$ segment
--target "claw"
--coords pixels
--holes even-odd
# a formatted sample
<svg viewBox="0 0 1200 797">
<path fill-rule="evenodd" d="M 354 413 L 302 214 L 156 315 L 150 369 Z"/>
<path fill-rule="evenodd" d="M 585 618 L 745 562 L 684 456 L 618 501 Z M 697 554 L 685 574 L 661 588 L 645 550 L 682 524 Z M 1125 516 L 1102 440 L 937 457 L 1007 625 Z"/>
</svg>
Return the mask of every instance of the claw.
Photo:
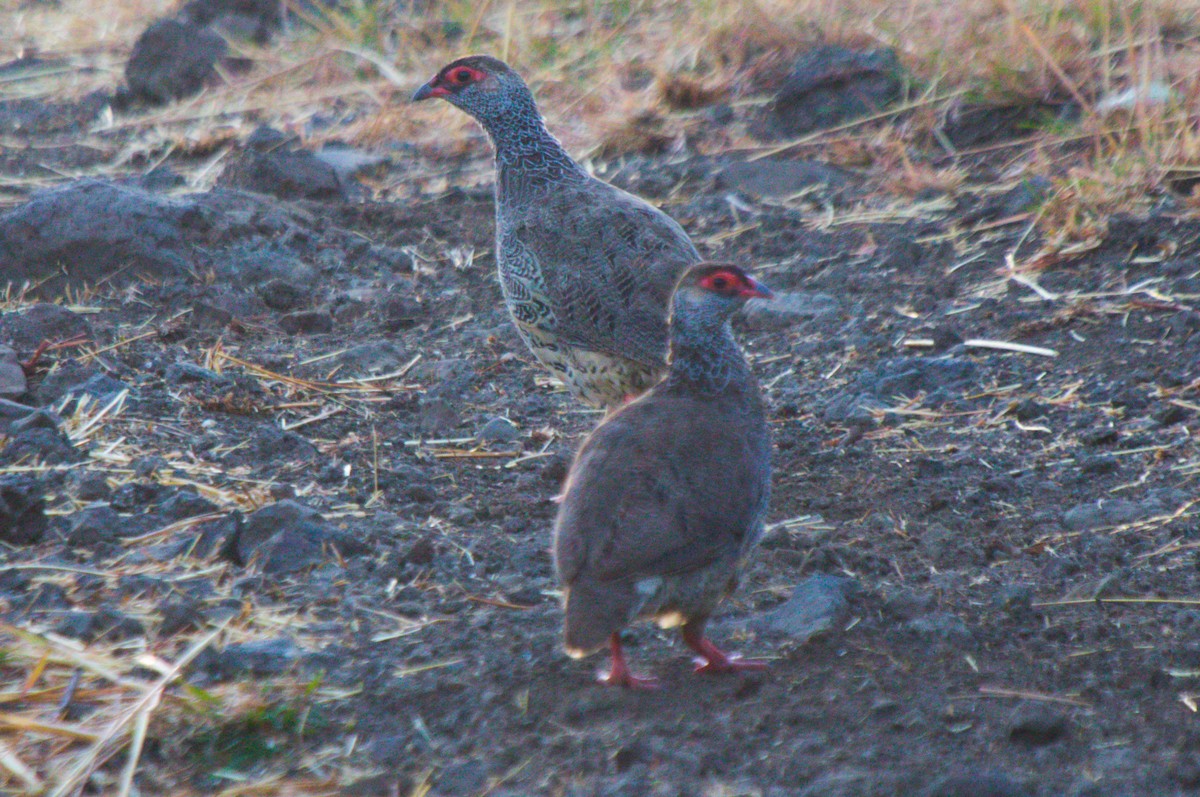
<svg viewBox="0 0 1200 797">
<path fill-rule="evenodd" d="M 702 634 L 685 627 L 683 637 L 686 644 L 700 655 L 695 661 L 696 665 L 694 672 L 698 673 L 715 674 L 761 671 L 768 669 L 768 664 L 763 661 L 743 658 L 738 654 L 727 654 L 718 648 Z"/>
<path fill-rule="evenodd" d="M 618 633 L 612 633 L 609 641 L 611 660 L 611 669 L 606 673 L 598 673 L 598 681 L 610 686 L 619 686 L 631 689 L 642 690 L 656 689 L 659 684 L 658 679 L 652 676 L 642 676 L 634 674 L 629 668 L 623 652 Z"/>
</svg>

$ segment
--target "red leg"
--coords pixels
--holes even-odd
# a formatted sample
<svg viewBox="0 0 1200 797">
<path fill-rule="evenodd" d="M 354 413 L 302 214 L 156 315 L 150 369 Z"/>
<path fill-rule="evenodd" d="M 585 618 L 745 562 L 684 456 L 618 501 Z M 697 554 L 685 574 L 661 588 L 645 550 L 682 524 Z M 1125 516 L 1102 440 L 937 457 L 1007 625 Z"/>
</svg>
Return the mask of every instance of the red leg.
<svg viewBox="0 0 1200 797">
<path fill-rule="evenodd" d="M 631 672 L 625 658 L 618 633 L 613 633 L 610 638 L 611 668 L 608 673 L 599 673 L 599 680 L 606 685 L 615 686 L 620 686 L 632 689 L 653 689 L 658 687 L 658 680 L 651 676 L 638 676 Z"/>
<path fill-rule="evenodd" d="M 745 671 L 761 671 L 768 668 L 767 662 L 743 659 L 737 654 L 726 654 L 718 648 L 700 632 L 685 625 L 682 633 L 685 643 L 703 658 L 696 660 L 695 673 L 733 673 Z"/>
</svg>

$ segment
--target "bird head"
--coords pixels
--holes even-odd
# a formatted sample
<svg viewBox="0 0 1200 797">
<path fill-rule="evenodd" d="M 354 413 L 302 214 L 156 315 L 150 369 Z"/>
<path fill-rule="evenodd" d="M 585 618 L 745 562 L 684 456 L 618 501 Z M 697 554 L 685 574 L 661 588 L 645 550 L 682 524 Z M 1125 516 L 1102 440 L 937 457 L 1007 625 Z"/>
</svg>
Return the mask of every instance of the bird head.
<svg viewBox="0 0 1200 797">
<path fill-rule="evenodd" d="M 732 310 L 742 305 L 750 298 L 772 299 L 773 294 L 768 288 L 756 280 L 739 267 L 731 264 L 713 263 L 701 263 L 689 269 L 681 278 L 677 287 L 677 293 L 686 291 L 696 301 L 713 302 L 719 304 L 728 304 Z"/>
<path fill-rule="evenodd" d="M 413 102 L 434 98 L 442 98 L 480 120 L 487 122 L 512 109 L 526 98 L 532 103 L 532 97 L 520 76 L 501 60 L 489 56 L 474 55 L 458 59 L 443 67 L 433 78 L 416 90 L 412 97 Z"/>
</svg>

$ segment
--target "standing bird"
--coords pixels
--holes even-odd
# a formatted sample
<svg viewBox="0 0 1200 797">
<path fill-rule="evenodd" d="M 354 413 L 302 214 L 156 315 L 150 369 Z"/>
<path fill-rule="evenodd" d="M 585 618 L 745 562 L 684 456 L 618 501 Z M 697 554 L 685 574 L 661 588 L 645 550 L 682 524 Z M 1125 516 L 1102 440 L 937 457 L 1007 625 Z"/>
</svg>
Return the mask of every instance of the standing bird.
<svg viewBox="0 0 1200 797">
<path fill-rule="evenodd" d="M 559 377 L 576 396 L 593 406 L 614 407 L 658 382 L 666 368 L 667 310 L 671 292 L 683 271 L 701 259 L 681 225 L 643 200 L 590 176 L 547 130 L 530 90 L 517 73 L 499 59 L 476 55 L 453 61 L 413 94 L 414 102 L 440 96 L 476 119 L 488 133 L 495 149 L 497 265 L 505 301 L 522 339 L 542 364 Z"/>
<path fill-rule="evenodd" d="M 703 635 L 705 624 L 719 601 L 735 587 L 740 573 L 760 537 L 769 498 L 770 442 L 760 390 L 733 336 L 729 316 L 751 297 L 771 297 L 770 291 L 733 265 L 700 264 L 684 273 L 673 296 L 670 335 L 670 364 L 666 378 L 637 400 L 608 416 L 583 443 L 571 468 L 555 523 L 553 553 L 565 600 L 565 648 L 572 657 L 582 657 L 608 644 L 612 669 L 601 679 L 608 684 L 638 688 L 654 686 L 654 679 L 632 674 L 621 651 L 620 630 L 636 619 L 654 619 L 663 627 L 682 625 L 683 641 L 703 658 L 697 672 L 725 672 L 763 669 L 767 665 L 725 654 Z"/>
</svg>

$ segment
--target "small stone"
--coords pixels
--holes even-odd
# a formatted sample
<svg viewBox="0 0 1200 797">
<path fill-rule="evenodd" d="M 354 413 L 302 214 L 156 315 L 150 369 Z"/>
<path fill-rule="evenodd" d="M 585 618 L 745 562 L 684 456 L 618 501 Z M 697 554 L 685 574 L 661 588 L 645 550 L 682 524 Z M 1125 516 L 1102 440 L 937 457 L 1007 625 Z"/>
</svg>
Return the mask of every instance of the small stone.
<svg viewBox="0 0 1200 797">
<path fill-rule="evenodd" d="M 288 670 L 300 657 L 302 650 L 289 638 L 277 638 L 271 640 L 247 642 L 228 645 L 216 658 L 216 669 L 223 678 L 230 679 L 245 675 L 256 676 L 265 676 L 278 675 Z"/>
<path fill-rule="evenodd" d="M 1018 709 L 1008 726 L 1008 736 L 1011 741 L 1031 746 L 1040 746 L 1051 743 L 1061 738 L 1068 732 L 1068 722 L 1066 716 L 1061 712 L 1041 706 L 1026 706 Z"/>
<path fill-rule="evenodd" d="M 44 488 L 41 482 L 30 476 L 22 474 L 0 475 L 0 541 L 12 545 L 33 545 L 42 540 L 48 527 L 48 520 L 44 512 L 45 508 Z"/>
<path fill-rule="evenodd" d="M 489 443 L 506 443 L 518 439 L 521 431 L 510 421 L 506 418 L 500 417 L 493 417 L 484 424 L 477 433 L 476 437 L 480 442 Z"/>
<path fill-rule="evenodd" d="M 282 530 L 309 524 L 320 524 L 324 522 L 318 511 L 293 500 L 283 500 L 260 509 L 250 515 L 237 533 L 232 548 L 233 558 L 237 564 L 245 566 L 260 548 Z"/>
<path fill-rule="evenodd" d="M 198 93 L 216 74 L 215 65 L 226 54 L 227 45 L 221 36 L 205 27 L 174 19 L 162 19 L 150 25 L 137 40 L 125 68 L 125 76 L 132 94 L 142 100 L 151 103 L 162 104 Z"/>
<path fill-rule="evenodd" d="M 750 626 L 757 630 L 784 634 L 801 641 L 829 631 L 846 616 L 849 607 L 847 596 L 853 587 L 853 582 L 845 578 L 823 574 L 817 574 L 806 579 L 796 586 L 791 597 L 783 604 L 750 622 Z"/>
<path fill-rule="evenodd" d="M 459 415 L 451 404 L 446 399 L 423 397 L 420 403 L 419 416 L 419 426 L 422 433 L 428 435 L 439 436 L 448 434 L 458 427 L 461 422 Z"/>
<path fill-rule="evenodd" d="M 19 361 L 16 352 L 12 347 L 0 345 L 0 398 L 12 399 L 22 395 L 28 390 L 28 385 L 24 370 Z"/>
<path fill-rule="evenodd" d="M 176 362 L 168 366 L 164 374 L 165 381 L 172 386 L 189 383 L 200 383 L 227 384 L 231 382 L 229 377 L 193 363 L 185 362 Z"/>
<path fill-rule="evenodd" d="M 110 505 L 103 503 L 94 503 L 85 507 L 76 514 L 72 521 L 67 538 L 68 545 L 88 547 L 119 538 L 126 525 L 123 519 Z"/>
<path fill-rule="evenodd" d="M 280 319 L 280 327 L 289 334 L 314 334 L 331 332 L 333 328 L 333 318 L 327 311 L 317 310 L 303 310 L 289 313 Z"/>
<path fill-rule="evenodd" d="M 105 474 L 95 471 L 73 471 L 68 478 L 68 483 L 74 495 L 78 500 L 88 502 L 105 501 L 110 498 L 112 491 Z"/>
<path fill-rule="evenodd" d="M 9 429 L 10 434 L 19 434 L 29 429 L 34 429 L 38 428 L 56 430 L 61 426 L 62 418 L 52 411 L 42 408 L 10 424 Z"/>
<path fill-rule="evenodd" d="M 1103 454 L 1095 456 L 1087 456 L 1081 457 L 1077 460 L 1081 471 L 1085 473 L 1101 475 L 1117 472 L 1120 468 L 1120 463 L 1116 456 L 1108 454 Z"/>
<path fill-rule="evenodd" d="M 293 310 L 301 306 L 308 301 L 309 292 L 303 288 L 285 280 L 273 278 L 257 288 L 257 293 L 266 305 L 273 310 L 284 312 Z"/>
</svg>

